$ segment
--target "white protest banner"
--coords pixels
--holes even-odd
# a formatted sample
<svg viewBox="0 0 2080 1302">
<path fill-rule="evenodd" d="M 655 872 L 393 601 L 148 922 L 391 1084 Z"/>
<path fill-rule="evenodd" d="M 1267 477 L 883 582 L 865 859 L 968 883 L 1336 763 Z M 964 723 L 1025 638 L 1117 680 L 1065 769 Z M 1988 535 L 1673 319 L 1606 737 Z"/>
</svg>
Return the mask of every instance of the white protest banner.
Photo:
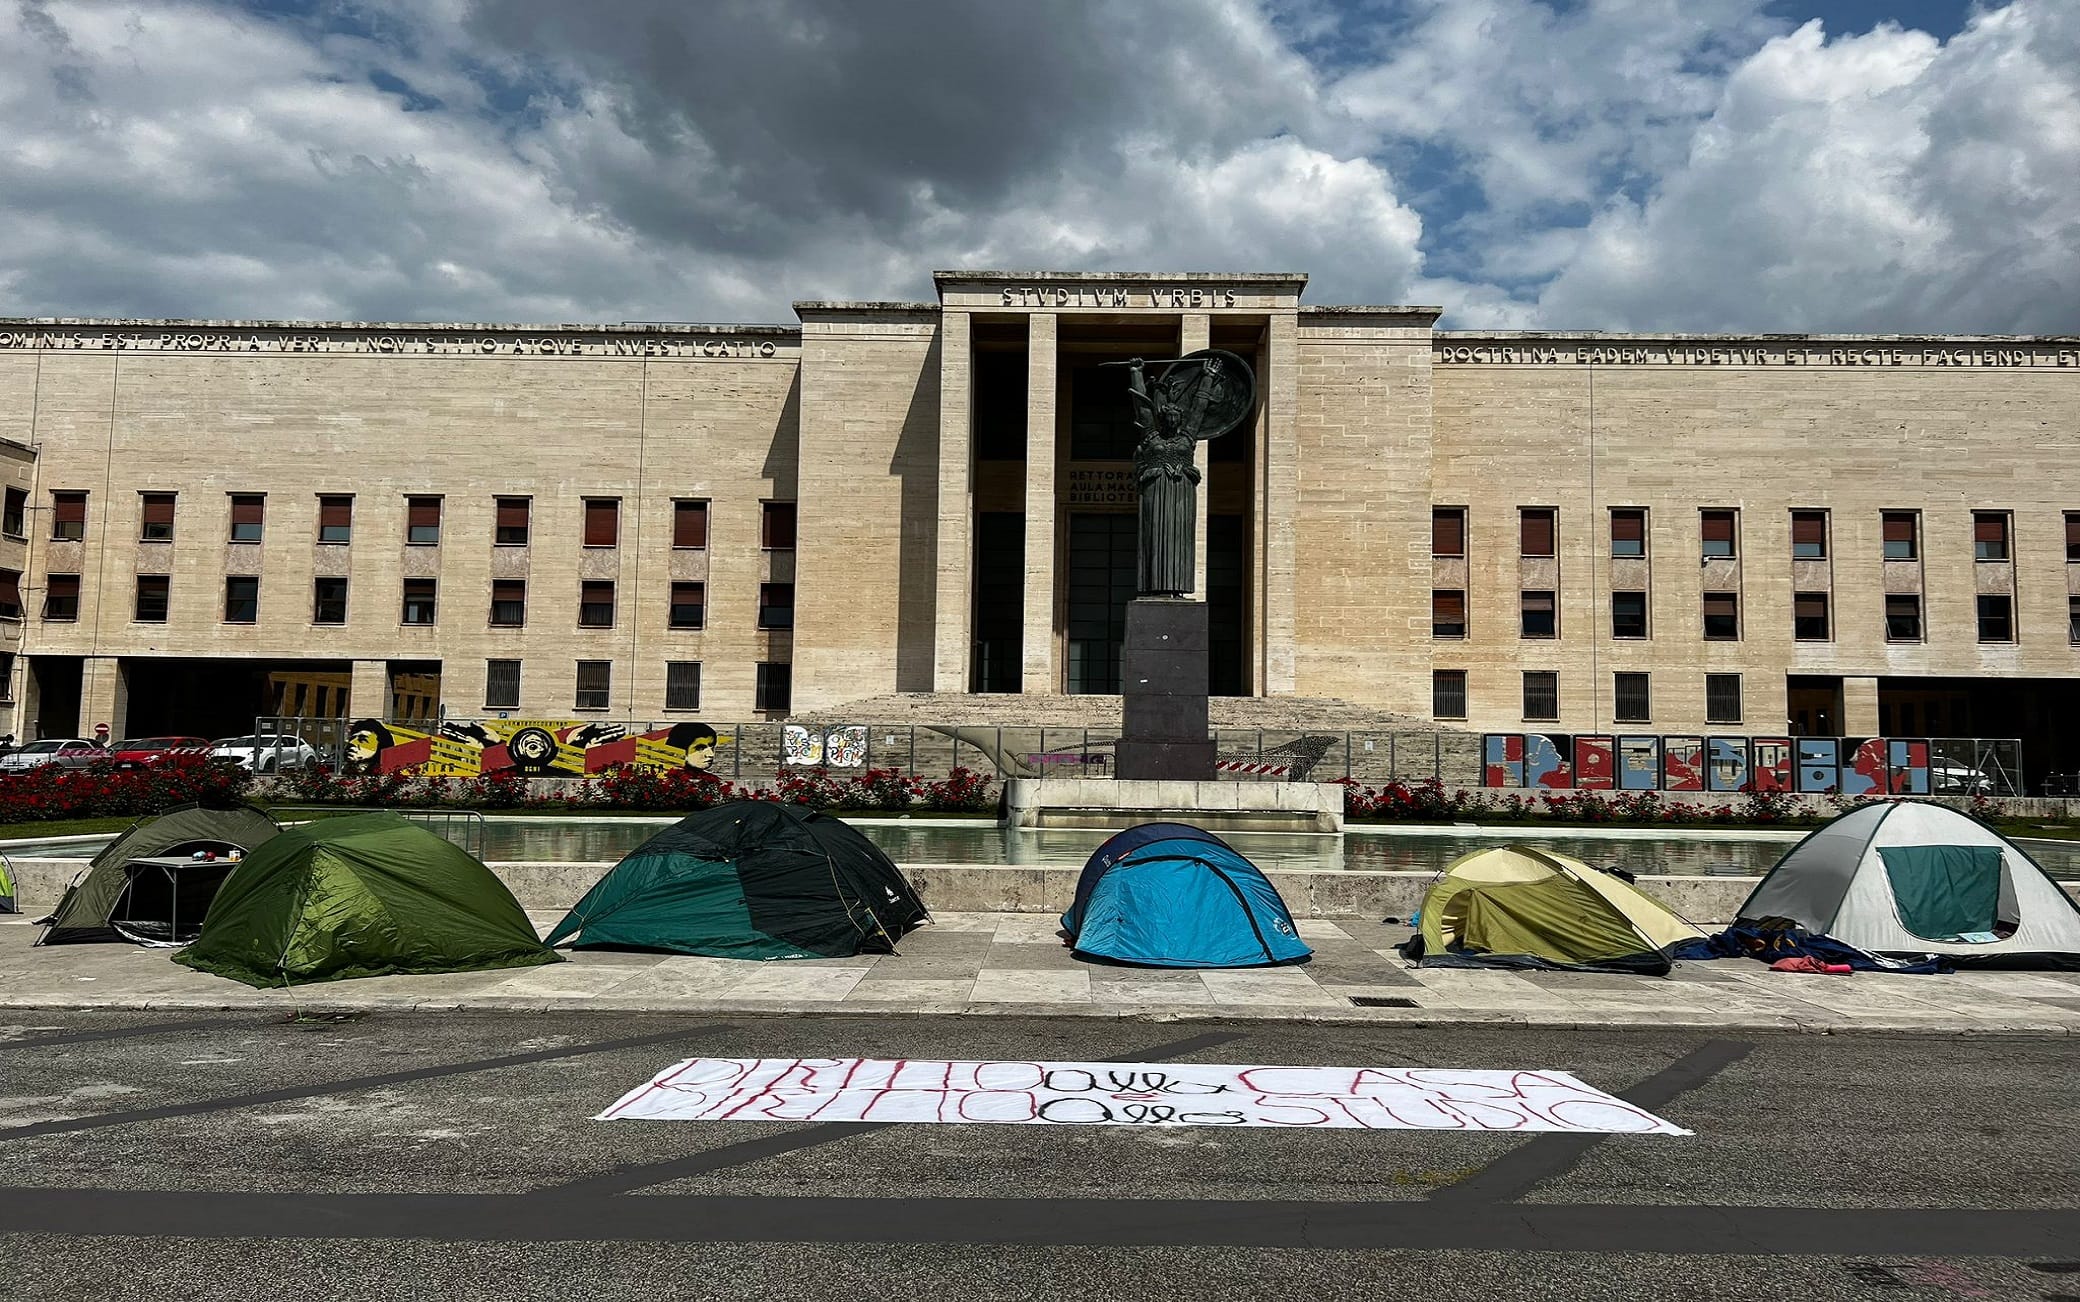
<svg viewBox="0 0 2080 1302">
<path fill-rule="evenodd" d="M 1684 1130 L 1560 1071 L 1001 1061 L 692 1058 L 671 1067 L 617 1101 L 595 1120 L 775 1121 L 1295 1127 L 1487 1131 L 1690 1134 Z"/>
</svg>

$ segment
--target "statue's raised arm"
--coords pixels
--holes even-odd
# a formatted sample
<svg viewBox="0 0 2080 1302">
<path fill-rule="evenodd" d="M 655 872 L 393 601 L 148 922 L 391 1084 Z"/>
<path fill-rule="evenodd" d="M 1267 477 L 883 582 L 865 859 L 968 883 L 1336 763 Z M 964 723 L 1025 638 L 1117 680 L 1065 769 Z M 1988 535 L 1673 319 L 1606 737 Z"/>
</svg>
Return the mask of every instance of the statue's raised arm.
<svg viewBox="0 0 2080 1302">
<path fill-rule="evenodd" d="M 1128 389 L 1140 435 L 1133 463 L 1139 496 L 1138 592 L 1143 596 L 1182 596 L 1193 591 L 1196 536 L 1196 488 L 1201 477 L 1194 463 L 1194 444 L 1227 434 L 1254 412 L 1256 396 L 1253 373 L 1244 358 L 1226 350 L 1206 349 L 1178 359 L 1150 364 L 1138 358 L 1122 364 L 1130 367 Z M 1149 366 L 1158 368 L 1153 384 L 1146 378 Z"/>
</svg>

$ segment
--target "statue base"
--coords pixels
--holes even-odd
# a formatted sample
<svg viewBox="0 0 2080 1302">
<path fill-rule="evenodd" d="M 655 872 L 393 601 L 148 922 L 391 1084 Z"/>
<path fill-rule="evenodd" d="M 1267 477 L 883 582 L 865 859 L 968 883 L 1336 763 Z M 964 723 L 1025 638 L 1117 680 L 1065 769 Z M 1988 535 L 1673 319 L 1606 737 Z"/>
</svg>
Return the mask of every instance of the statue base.
<svg viewBox="0 0 2080 1302">
<path fill-rule="evenodd" d="M 1128 603 L 1122 652 L 1123 729 L 1115 753 L 1114 771 L 1117 779 L 1210 781 L 1216 777 L 1215 744 L 1210 735 L 1208 708 L 1209 664 L 1208 609 L 1204 602 L 1181 597 L 1140 597 Z"/>
</svg>

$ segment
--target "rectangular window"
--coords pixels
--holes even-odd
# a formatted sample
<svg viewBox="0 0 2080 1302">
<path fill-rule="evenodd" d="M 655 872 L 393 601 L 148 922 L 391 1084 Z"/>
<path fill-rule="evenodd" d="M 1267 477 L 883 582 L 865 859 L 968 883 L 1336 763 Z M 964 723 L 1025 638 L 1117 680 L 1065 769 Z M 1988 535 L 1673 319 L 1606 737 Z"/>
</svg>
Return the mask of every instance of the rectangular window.
<svg viewBox="0 0 2080 1302">
<path fill-rule="evenodd" d="M 409 578 L 404 580 L 401 624 L 427 626 L 436 623 L 436 605 L 437 587 L 435 579 Z"/>
<path fill-rule="evenodd" d="M 495 546 L 525 546 L 529 543 L 531 498 L 523 497 L 497 497 L 495 501 Z"/>
<path fill-rule="evenodd" d="M 170 601 L 170 577 L 162 575 L 138 575 L 136 579 L 134 618 L 136 622 L 151 623 L 163 623 L 167 621 Z"/>
<path fill-rule="evenodd" d="M 609 708 L 611 689 L 611 661 L 578 661 L 576 675 L 575 708 L 601 710 Z"/>
<path fill-rule="evenodd" d="M 2080 512 L 2066 512 L 2064 516 L 2066 559 L 2070 562 L 2080 561 Z"/>
<path fill-rule="evenodd" d="M 486 661 L 486 684 L 484 705 L 488 708 L 516 709 L 520 702 L 521 661 L 516 659 L 501 659 Z"/>
<path fill-rule="evenodd" d="M 140 540 L 150 542 L 170 541 L 174 538 L 175 493 L 141 493 L 141 517 Z"/>
<path fill-rule="evenodd" d="M 1881 513 L 1883 541 L 1883 559 L 1888 560 L 1912 560 L 1918 558 L 1918 516 L 1916 512 L 1890 511 Z"/>
<path fill-rule="evenodd" d="M 1614 675 L 1614 720 L 1618 722 L 1643 723 L 1651 719 L 1650 677 L 1647 673 L 1621 672 Z"/>
<path fill-rule="evenodd" d="M 1463 670 L 1434 670 L 1432 677 L 1433 701 L 1433 717 L 1440 719 L 1462 719 L 1466 717 L 1467 703 L 1467 673 Z"/>
<path fill-rule="evenodd" d="M 12 702 L 14 698 L 12 676 L 15 654 L 10 652 L 0 652 L 0 702 Z"/>
<path fill-rule="evenodd" d="M 42 619 L 52 622 L 66 622 L 78 620 L 80 580 L 78 575 L 51 574 L 46 577 L 45 598 Z"/>
<path fill-rule="evenodd" d="M 1734 593 L 1705 593 L 1703 599 L 1703 635 L 1706 640 L 1737 640 L 1739 636 L 1738 595 Z"/>
<path fill-rule="evenodd" d="M 1736 556 L 1737 511 L 1724 509 L 1706 509 L 1700 515 L 1702 554 L 1705 558 L 1730 558 Z"/>
<path fill-rule="evenodd" d="M 1792 555 L 1794 559 L 1824 559 L 1827 555 L 1828 512 L 1823 510 L 1796 510 L 1791 513 L 1792 541 Z"/>
<path fill-rule="evenodd" d="M 1525 671 L 1523 675 L 1523 718 L 1532 721 L 1553 721 L 1559 718 L 1557 694 L 1557 673 L 1550 671 Z"/>
<path fill-rule="evenodd" d="M 0 619 L 9 619 L 18 620 L 22 618 L 22 605 L 20 591 L 20 572 L 11 570 L 0 570 Z"/>
<path fill-rule="evenodd" d="M 1620 639 L 1643 639 L 1648 636 L 1647 595 L 1644 591 L 1617 591 L 1612 593 L 1612 637 Z"/>
<path fill-rule="evenodd" d="M 1886 637 L 1889 642 L 1918 642 L 1922 640 L 1921 597 L 1915 594 L 1887 594 L 1885 599 Z"/>
<path fill-rule="evenodd" d="M 407 543 L 414 545 L 436 545 L 440 542 L 442 498 L 429 496 L 407 497 Z"/>
<path fill-rule="evenodd" d="M 674 501 L 673 531 L 673 548 L 678 549 L 699 549 L 708 546 L 709 502 L 703 499 L 682 499 Z"/>
<path fill-rule="evenodd" d="M 791 707 L 791 664 L 778 662 L 758 662 L 755 667 L 755 708 L 762 711 L 787 712 Z"/>
<path fill-rule="evenodd" d="M 232 494 L 230 500 L 230 540 L 234 542 L 258 542 L 262 540 L 264 524 L 265 494 Z"/>
<path fill-rule="evenodd" d="M 52 540 L 83 540 L 86 524 L 88 493 L 81 491 L 52 492 Z"/>
<path fill-rule="evenodd" d="M 230 624 L 253 624 L 257 622 L 257 610 L 259 587 L 259 578 L 254 576 L 233 576 L 226 579 L 223 622 Z"/>
<path fill-rule="evenodd" d="M 1432 596 L 1432 636 L 1438 638 L 1464 638 L 1466 634 L 1466 603 L 1464 590 L 1434 590 Z"/>
<path fill-rule="evenodd" d="M 2009 515 L 2004 512 L 1974 512 L 1973 519 L 1975 561 L 2006 562 L 2010 558 L 2009 539 Z"/>
<path fill-rule="evenodd" d="M 2069 596 L 2069 641 L 2080 645 L 2080 596 Z"/>
<path fill-rule="evenodd" d="M 797 505 L 793 502 L 766 501 L 761 504 L 761 548 L 773 550 L 792 550 L 796 547 L 797 527 Z"/>
<path fill-rule="evenodd" d="M 705 626 L 705 585 L 701 582 L 673 582 L 671 586 L 668 627 L 675 629 L 699 629 Z"/>
<path fill-rule="evenodd" d="M 1639 508 L 1614 508 L 1611 512 L 1611 557 L 1641 557 L 1646 555 L 1647 512 Z"/>
<path fill-rule="evenodd" d="M 1830 639 L 1829 596 L 1825 593 L 1796 593 L 1794 597 L 1794 636 L 1796 640 L 1825 641 Z"/>
<path fill-rule="evenodd" d="M 1708 723 L 1734 724 L 1740 722 L 1742 717 L 1741 676 L 1737 674 L 1706 674 L 1706 691 L 1705 716 Z"/>
<path fill-rule="evenodd" d="M 1982 594 L 1977 597 L 1978 640 L 1983 643 L 2006 643 L 2015 641 L 2012 614 L 2012 598 L 2005 594 Z"/>
<path fill-rule="evenodd" d="M 344 625 L 347 621 L 348 595 L 348 580 L 344 577 L 330 576 L 316 578 L 314 582 L 312 623 L 320 625 Z"/>
<path fill-rule="evenodd" d="M 1551 508 L 1520 508 L 1520 555 L 1527 557 L 1550 557 L 1555 555 L 1555 510 Z"/>
<path fill-rule="evenodd" d="M 1432 514 L 1432 556 L 1437 557 L 1462 557 L 1466 555 L 1466 509 L 1462 507 L 1434 507 Z"/>
<path fill-rule="evenodd" d="M 1550 591 L 1525 591 L 1520 594 L 1521 637 L 1528 639 L 1549 639 L 1556 636 L 1556 609 L 1555 594 Z"/>
<path fill-rule="evenodd" d="M 26 538 L 27 491 L 13 487 L 4 489 L 4 506 L 0 506 L 0 532 L 10 537 Z"/>
<path fill-rule="evenodd" d="M 666 662 L 665 708 L 675 710 L 694 710 L 700 708 L 700 662 Z"/>
<path fill-rule="evenodd" d="M 492 587 L 489 623 L 493 627 L 520 627 L 525 625 L 526 603 L 526 584 L 524 580 L 493 580 Z"/>
<path fill-rule="evenodd" d="M 352 529 L 353 497 L 349 495 L 321 495 L 319 499 L 317 541 L 321 543 L 350 543 Z"/>
<path fill-rule="evenodd" d="M 587 547 L 618 547 L 619 499 L 601 498 L 586 498 L 583 504 L 583 545 Z"/>
<path fill-rule="evenodd" d="M 611 581 L 582 581 L 581 586 L 578 626 L 585 628 L 611 628 L 615 621 L 615 584 Z"/>
<path fill-rule="evenodd" d="M 771 583 L 760 585 L 758 617 L 758 627 L 765 629 L 791 629 L 794 625 L 794 585 L 790 583 Z"/>
</svg>

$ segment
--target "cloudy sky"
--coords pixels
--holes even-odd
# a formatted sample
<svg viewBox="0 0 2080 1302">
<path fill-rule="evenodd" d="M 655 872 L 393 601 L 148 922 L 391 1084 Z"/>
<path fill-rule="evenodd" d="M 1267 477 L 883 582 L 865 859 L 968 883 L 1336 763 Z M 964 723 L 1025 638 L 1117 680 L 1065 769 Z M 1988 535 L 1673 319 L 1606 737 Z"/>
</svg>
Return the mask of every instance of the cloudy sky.
<svg viewBox="0 0 2080 1302">
<path fill-rule="evenodd" d="M 688 0 L 0 0 L 0 316 L 133 316 L 518 321 L 790 321 L 795 298 L 929 298 L 935 267 L 1306 271 L 1311 303 L 1442 303 L 1448 326 L 1711 331 L 2080 332 L 2080 0 Z"/>
</svg>

